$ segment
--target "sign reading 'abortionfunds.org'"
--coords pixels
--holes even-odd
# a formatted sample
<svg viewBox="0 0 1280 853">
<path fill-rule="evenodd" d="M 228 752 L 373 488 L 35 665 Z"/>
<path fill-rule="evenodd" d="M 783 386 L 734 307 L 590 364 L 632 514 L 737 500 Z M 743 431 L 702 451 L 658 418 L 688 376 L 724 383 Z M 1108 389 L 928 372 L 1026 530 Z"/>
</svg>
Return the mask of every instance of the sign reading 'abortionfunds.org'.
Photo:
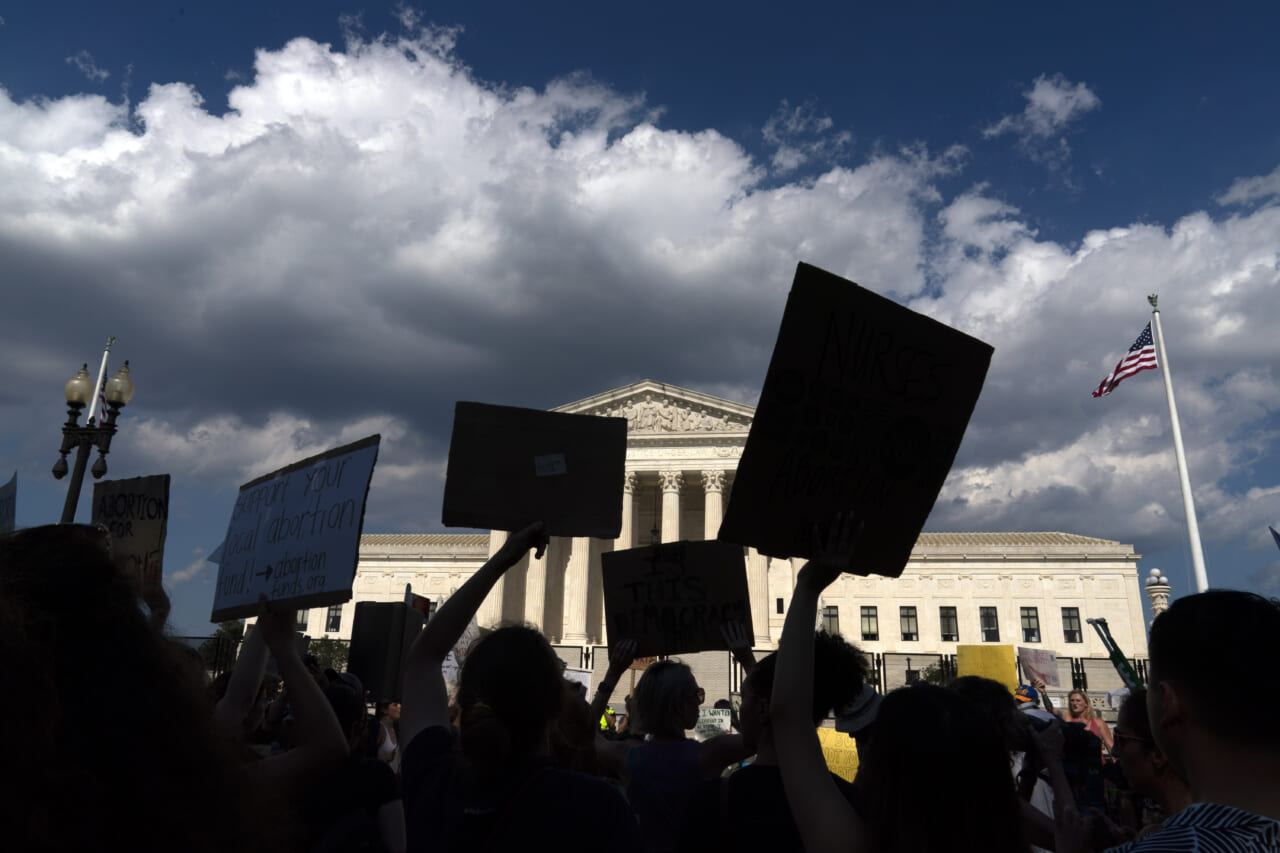
<svg viewBox="0 0 1280 853">
<path fill-rule="evenodd" d="M 241 486 L 224 543 L 211 619 L 215 622 L 255 614 L 260 593 L 288 608 L 316 607 L 350 600 L 369 484 L 378 453 L 380 436 L 376 435 L 301 461 Z"/>
</svg>

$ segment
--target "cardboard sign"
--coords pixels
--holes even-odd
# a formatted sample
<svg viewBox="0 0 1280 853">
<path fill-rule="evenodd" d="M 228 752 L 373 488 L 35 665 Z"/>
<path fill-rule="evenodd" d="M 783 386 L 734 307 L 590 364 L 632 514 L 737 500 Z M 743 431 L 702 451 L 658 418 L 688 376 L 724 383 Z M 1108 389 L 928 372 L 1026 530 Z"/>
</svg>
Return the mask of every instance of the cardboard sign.
<svg viewBox="0 0 1280 853">
<path fill-rule="evenodd" d="M 728 648 L 719 628 L 726 622 L 737 621 L 752 635 L 752 626 L 743 548 L 718 541 L 678 542 L 602 554 L 602 574 L 607 633 L 612 640 L 635 639 L 638 656 L 667 655 Z"/>
<path fill-rule="evenodd" d="M 626 432 L 626 419 L 560 413 L 466 402 L 456 404 L 441 518 L 445 526 L 515 531 L 535 521 L 544 520 L 549 536 L 616 538 L 621 531 Z"/>
<path fill-rule="evenodd" d="M 113 557 L 126 573 L 141 577 L 144 569 L 150 568 L 162 572 L 164 546 L 167 530 L 170 475 L 163 475 L 99 482 L 94 484 L 92 508 L 92 524 L 102 524 L 109 532 Z"/>
<path fill-rule="evenodd" d="M 831 728 L 819 727 L 817 732 L 825 761 L 829 771 L 849 782 L 853 782 L 858 770 L 859 760 L 855 740 L 847 734 Z"/>
<path fill-rule="evenodd" d="M 699 712 L 699 717 L 694 730 L 694 738 L 699 741 L 704 741 L 717 736 L 730 733 L 731 727 L 731 709 L 701 708 Z"/>
<path fill-rule="evenodd" d="M 17 474 L 16 469 L 10 480 L 0 488 L 0 533 L 12 532 L 16 525 L 16 496 Z"/>
<path fill-rule="evenodd" d="M 800 264 L 788 299 L 777 341 L 719 535 L 722 540 L 750 546 L 774 557 L 811 557 L 814 524 L 824 527 L 837 513 L 851 511 L 866 524 L 857 549 L 856 573 L 899 577 L 948 473 L 981 390 L 993 351 L 992 347 L 841 278 L 805 264 Z"/>
<path fill-rule="evenodd" d="M 657 656 L 647 656 L 645 657 L 636 657 L 629 666 L 629 670 L 643 672 L 657 660 Z"/>
<path fill-rule="evenodd" d="M 378 453 L 380 436 L 376 435 L 301 461 L 241 486 L 223 545 L 211 619 L 215 622 L 257 613 L 258 594 L 266 594 L 268 600 L 299 609 L 350 601 L 369 484 Z"/>
<path fill-rule="evenodd" d="M 994 680 L 1006 686 L 1012 694 L 1018 686 L 1013 645 L 989 644 L 981 645 L 958 645 L 956 653 L 957 676 L 974 675 Z"/>
<path fill-rule="evenodd" d="M 1024 647 L 1017 647 L 1017 656 L 1025 679 L 1029 684 L 1032 679 L 1042 680 L 1048 687 L 1060 687 L 1056 653 L 1049 650 Z"/>
</svg>

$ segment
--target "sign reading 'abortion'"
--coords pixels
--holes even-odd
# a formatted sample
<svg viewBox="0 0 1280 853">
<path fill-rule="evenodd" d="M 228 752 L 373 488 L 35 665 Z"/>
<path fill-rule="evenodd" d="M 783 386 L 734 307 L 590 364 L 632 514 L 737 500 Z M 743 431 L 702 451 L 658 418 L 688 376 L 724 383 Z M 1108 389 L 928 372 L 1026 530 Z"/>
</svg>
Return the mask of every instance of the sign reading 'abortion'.
<svg viewBox="0 0 1280 853">
<path fill-rule="evenodd" d="M 211 620 L 215 622 L 256 613 L 259 594 L 290 608 L 316 607 L 350 600 L 368 489 L 381 438 L 377 435 L 301 461 L 241 486 L 224 542 Z"/>
</svg>

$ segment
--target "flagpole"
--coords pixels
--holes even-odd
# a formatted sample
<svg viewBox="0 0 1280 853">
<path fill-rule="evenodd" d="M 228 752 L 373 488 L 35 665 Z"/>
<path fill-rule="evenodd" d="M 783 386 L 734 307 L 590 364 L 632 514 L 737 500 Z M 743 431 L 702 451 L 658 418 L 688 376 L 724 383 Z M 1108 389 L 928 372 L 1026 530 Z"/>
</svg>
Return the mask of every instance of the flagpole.
<svg viewBox="0 0 1280 853">
<path fill-rule="evenodd" d="M 1205 592 L 1209 588 L 1199 532 L 1179 422 L 1160 320 L 1157 293 L 1147 297 L 1153 309 L 1153 322 L 1171 422 L 1175 453 L 1179 475 L 1197 592 Z"/>
<path fill-rule="evenodd" d="M 100 392 L 103 386 L 108 359 L 109 351 L 116 338 L 113 336 L 108 336 L 98 376 L 88 414 L 85 423 L 89 424 L 92 422 L 98 406 Z"/>
</svg>

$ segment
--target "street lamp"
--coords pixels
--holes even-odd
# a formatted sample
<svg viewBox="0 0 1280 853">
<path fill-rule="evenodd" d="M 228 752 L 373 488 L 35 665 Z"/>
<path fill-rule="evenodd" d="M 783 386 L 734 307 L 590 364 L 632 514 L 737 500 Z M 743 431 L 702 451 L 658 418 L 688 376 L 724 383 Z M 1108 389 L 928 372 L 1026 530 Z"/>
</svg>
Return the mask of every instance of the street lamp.
<svg viewBox="0 0 1280 853">
<path fill-rule="evenodd" d="M 107 404 L 107 416 L 99 418 L 99 424 L 80 426 L 78 420 L 80 410 L 93 399 L 94 385 L 88 374 L 86 363 L 65 385 L 64 392 L 68 407 L 68 419 L 62 428 L 63 437 L 59 459 L 52 468 L 54 479 L 60 479 L 68 473 L 67 455 L 74 448 L 77 453 L 60 523 L 72 523 L 74 519 L 90 447 L 96 447 L 100 453 L 91 471 L 94 478 L 98 480 L 108 472 L 105 458 L 116 430 L 115 422 L 121 408 L 127 404 L 133 395 L 135 387 L 130 377 L 129 362 L 125 361 L 124 366 L 104 384 L 103 395 Z"/>
</svg>

